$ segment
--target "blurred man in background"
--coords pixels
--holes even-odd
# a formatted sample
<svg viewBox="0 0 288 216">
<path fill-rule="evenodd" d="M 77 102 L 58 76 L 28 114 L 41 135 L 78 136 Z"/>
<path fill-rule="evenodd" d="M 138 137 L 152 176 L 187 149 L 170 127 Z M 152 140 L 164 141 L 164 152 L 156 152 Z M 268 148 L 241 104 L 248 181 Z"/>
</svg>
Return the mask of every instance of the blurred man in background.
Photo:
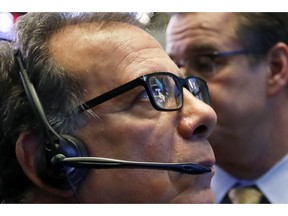
<svg viewBox="0 0 288 216">
<path fill-rule="evenodd" d="M 212 106 L 215 110 L 218 118 L 216 128 L 209 139 L 216 156 L 216 174 L 213 178 L 212 185 L 215 196 L 215 203 L 288 203 L 288 190 L 286 186 L 288 179 L 288 136 L 288 89 L 287 85 L 288 79 L 288 13 L 178 13 L 172 15 L 166 33 L 166 50 L 170 56 L 186 75 L 196 75 L 205 79 L 208 83 Z M 247 196 L 251 200 L 243 200 Z"/>
</svg>

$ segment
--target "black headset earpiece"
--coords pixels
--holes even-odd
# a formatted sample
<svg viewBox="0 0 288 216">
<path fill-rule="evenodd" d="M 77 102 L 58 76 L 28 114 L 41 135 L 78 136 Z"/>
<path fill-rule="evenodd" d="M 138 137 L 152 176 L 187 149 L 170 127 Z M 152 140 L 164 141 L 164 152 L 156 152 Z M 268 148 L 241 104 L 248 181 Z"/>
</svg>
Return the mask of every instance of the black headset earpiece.
<svg viewBox="0 0 288 216">
<path fill-rule="evenodd" d="M 33 84 L 30 80 L 26 70 L 22 61 L 21 55 L 18 49 L 14 51 L 15 60 L 18 64 L 19 68 L 19 72 L 24 89 L 29 102 L 38 120 L 42 130 L 43 131 L 44 141 L 43 145 L 40 145 L 38 150 L 35 156 L 35 164 L 36 170 L 39 176 L 43 181 L 51 186 L 63 189 L 67 189 L 72 187 L 78 184 L 84 177 L 87 171 L 86 169 L 65 166 L 59 165 L 53 165 L 52 161 L 54 157 L 62 155 L 66 157 L 80 157 L 87 156 L 87 152 L 84 146 L 81 141 L 76 138 L 69 135 L 61 135 L 56 132 L 49 123 L 46 116 L 43 108 Z"/>
<path fill-rule="evenodd" d="M 78 184 L 85 176 L 87 172 L 87 169 L 79 168 L 58 165 L 52 165 L 52 160 L 56 157 L 60 157 L 63 155 L 68 158 L 71 157 L 83 157 L 87 156 L 87 152 L 84 146 L 80 140 L 72 136 L 68 135 L 62 135 L 53 145 L 57 147 L 57 154 L 46 147 L 43 148 L 43 145 L 39 148 L 35 157 L 35 165 L 36 171 L 39 177 L 47 184 L 54 187 L 61 189 L 68 189 Z"/>
</svg>

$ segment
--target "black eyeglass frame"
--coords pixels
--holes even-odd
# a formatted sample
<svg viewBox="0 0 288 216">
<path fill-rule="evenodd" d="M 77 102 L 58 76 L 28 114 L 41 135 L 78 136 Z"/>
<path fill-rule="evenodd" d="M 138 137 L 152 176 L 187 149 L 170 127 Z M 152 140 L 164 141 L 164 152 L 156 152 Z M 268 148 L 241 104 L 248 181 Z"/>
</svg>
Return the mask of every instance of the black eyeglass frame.
<svg viewBox="0 0 288 216">
<path fill-rule="evenodd" d="M 221 51 L 205 52 L 193 55 L 188 59 L 187 59 L 183 62 L 178 64 L 179 67 L 185 67 L 185 64 L 186 66 L 188 61 L 188 66 L 191 59 L 198 57 L 206 57 L 210 58 L 212 66 L 211 67 L 212 70 L 214 71 L 216 67 L 214 62 L 216 58 L 227 57 L 238 55 L 244 55 L 251 54 L 251 51 L 250 51 L 246 49 L 241 49 L 237 50 Z"/>
<path fill-rule="evenodd" d="M 181 78 L 172 73 L 168 72 L 156 72 L 154 73 L 153 73 L 141 76 L 135 79 L 117 87 L 111 90 L 84 103 L 77 107 L 78 113 L 80 113 L 90 109 L 100 104 L 120 95 L 139 86 L 143 86 L 145 89 L 148 95 L 150 102 L 155 109 L 159 111 L 173 111 L 181 109 L 183 105 L 183 99 L 184 101 L 183 92 L 183 86 L 187 89 L 193 94 L 189 89 L 188 84 L 188 80 L 192 78 L 197 80 L 197 81 L 201 82 L 206 89 L 205 89 L 207 96 L 206 101 L 203 101 L 206 103 L 210 105 L 210 99 L 207 82 L 202 79 L 198 77 L 194 76 L 188 76 L 185 78 Z M 174 81 L 176 81 L 180 91 L 182 99 L 182 103 L 180 107 L 167 109 L 159 107 L 155 101 L 154 97 L 151 92 L 151 89 L 149 88 L 150 84 L 149 85 L 148 80 L 152 77 L 158 75 L 166 75 L 172 77 Z"/>
<path fill-rule="evenodd" d="M 218 57 L 222 57 L 238 55 L 243 55 L 248 54 L 251 52 L 245 49 L 239 49 L 241 50 L 237 50 L 223 51 L 216 51 L 211 53 L 201 54 L 198 56 L 204 55 L 202 56 L 208 56 L 214 60 L 214 59 Z M 199 55 L 194 55 L 197 56 Z"/>
</svg>

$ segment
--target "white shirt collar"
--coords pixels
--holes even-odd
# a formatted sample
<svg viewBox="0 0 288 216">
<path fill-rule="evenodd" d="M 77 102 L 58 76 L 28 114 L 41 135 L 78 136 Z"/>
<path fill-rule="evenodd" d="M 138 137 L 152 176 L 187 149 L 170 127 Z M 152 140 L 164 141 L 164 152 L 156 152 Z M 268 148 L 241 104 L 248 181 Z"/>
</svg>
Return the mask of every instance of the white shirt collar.
<svg viewBox="0 0 288 216">
<path fill-rule="evenodd" d="M 238 182 L 242 185 L 247 185 L 256 184 L 261 190 L 271 203 L 288 203 L 288 189 L 287 185 L 288 181 L 288 155 L 283 158 L 268 171 L 264 175 L 253 181 L 249 181 L 245 180 L 237 179 L 227 173 L 219 167 L 215 165 L 215 174 L 212 179 L 211 186 L 214 193 L 215 203 L 220 203 L 229 189 Z"/>
</svg>

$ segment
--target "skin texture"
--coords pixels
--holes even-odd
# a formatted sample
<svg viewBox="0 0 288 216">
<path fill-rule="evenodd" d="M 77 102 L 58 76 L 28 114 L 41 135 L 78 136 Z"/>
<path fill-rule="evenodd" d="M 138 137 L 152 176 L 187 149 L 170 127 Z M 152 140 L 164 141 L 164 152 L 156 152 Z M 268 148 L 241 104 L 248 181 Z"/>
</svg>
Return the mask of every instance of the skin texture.
<svg viewBox="0 0 288 216">
<path fill-rule="evenodd" d="M 287 83 L 287 45 L 279 43 L 273 47 L 265 58 L 257 65 L 251 65 L 246 55 L 238 55 L 216 59 L 216 68 L 214 72 L 209 74 L 201 74 L 184 66 L 181 70 L 186 74 L 192 74 L 200 76 L 208 82 L 212 105 L 217 114 L 217 124 L 209 140 L 215 153 L 217 164 L 232 175 L 239 178 L 252 179 L 261 176 L 288 152 L 287 140 L 284 136 L 287 132 L 287 91 L 285 87 Z M 173 15 L 167 28 L 166 37 L 167 35 L 166 51 L 177 64 L 190 58 L 200 50 L 208 52 L 215 51 L 229 51 L 243 49 L 240 43 L 235 36 L 235 31 L 237 24 L 237 15 L 230 13 L 190 13 L 186 14 L 177 14 Z"/>
<path fill-rule="evenodd" d="M 182 109 L 174 112 L 159 112 L 154 109 L 147 98 L 140 96 L 144 89 L 139 87 L 91 109 L 94 114 L 88 119 L 88 124 L 78 131 L 77 137 L 84 142 L 90 156 L 106 157 L 127 160 L 165 162 L 191 162 L 211 166 L 215 163 L 214 152 L 207 140 L 216 123 L 216 115 L 212 108 L 196 98 L 184 88 L 184 105 Z M 58 63 L 82 79 L 85 92 L 85 99 L 88 100 L 131 80 L 145 74 L 164 71 L 180 75 L 180 71 L 157 42 L 144 31 L 126 24 L 118 24 L 110 28 L 99 30 L 96 24 L 90 24 L 64 28 L 50 39 L 50 51 Z M 76 191 L 80 202 L 85 203 L 213 203 L 213 196 L 210 187 L 210 182 L 214 172 L 198 175 L 190 175 L 161 170 L 127 169 L 109 169 L 107 170 L 90 170 L 88 176 L 77 186 Z M 63 191 L 45 186 L 32 170 L 28 172 L 34 182 L 38 182 L 39 188 L 32 193 L 31 198 L 32 202 L 53 202 L 58 199 L 62 202 L 75 202 L 75 195 L 70 191 Z"/>
</svg>

